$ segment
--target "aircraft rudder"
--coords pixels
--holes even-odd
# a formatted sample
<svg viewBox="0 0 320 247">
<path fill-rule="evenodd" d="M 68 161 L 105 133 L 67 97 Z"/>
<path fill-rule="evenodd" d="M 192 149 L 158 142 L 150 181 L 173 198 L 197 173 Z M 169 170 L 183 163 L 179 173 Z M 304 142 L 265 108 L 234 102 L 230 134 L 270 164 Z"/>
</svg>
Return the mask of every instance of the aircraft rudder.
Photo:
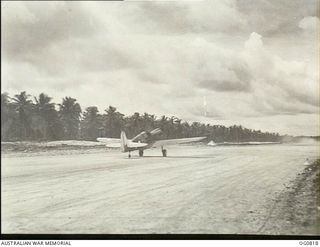
<svg viewBox="0 0 320 247">
<path fill-rule="evenodd" d="M 121 131 L 120 140 L 121 146 L 121 150 L 122 152 L 126 152 L 127 146 L 127 139 L 126 135 L 124 131 Z"/>
</svg>

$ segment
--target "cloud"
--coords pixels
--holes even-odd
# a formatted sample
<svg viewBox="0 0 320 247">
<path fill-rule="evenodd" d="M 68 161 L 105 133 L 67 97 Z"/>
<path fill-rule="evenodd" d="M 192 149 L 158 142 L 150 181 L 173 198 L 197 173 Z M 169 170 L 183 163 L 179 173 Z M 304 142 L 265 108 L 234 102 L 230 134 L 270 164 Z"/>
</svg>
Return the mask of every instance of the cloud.
<svg viewBox="0 0 320 247">
<path fill-rule="evenodd" d="M 77 98 L 84 108 L 91 105 L 98 105 L 101 111 L 109 105 L 113 105 L 128 115 L 136 111 L 170 115 L 194 121 L 223 121 L 227 124 L 247 123 L 262 129 L 269 126 L 269 117 L 289 121 L 287 116 L 297 117 L 309 115 L 317 115 L 319 111 L 319 79 L 318 62 L 315 56 L 319 48 L 313 39 L 319 20 L 313 9 L 317 1 L 311 0 L 306 3 L 298 0 L 286 1 L 216 0 L 218 1 L 148 2 L 135 1 L 131 2 L 8 2 L 2 3 L 3 17 L 2 34 L 3 39 L 2 68 L 2 82 L 3 90 L 15 93 L 26 90 L 33 95 L 44 91 L 55 98 L 56 102 L 66 95 Z M 207 96 L 207 113 L 204 117 L 203 95 Z M 286 121 L 282 126 L 291 124 Z M 266 119 L 266 125 L 260 119 Z"/>
<path fill-rule="evenodd" d="M 175 1 L 174 2 L 158 1 L 149 2 L 145 1 L 140 4 L 138 8 L 134 9 L 135 13 L 130 12 L 131 20 L 139 32 L 150 32 L 154 34 L 156 33 L 165 35 L 172 34 L 201 33 L 226 32 L 231 30 L 235 31 L 240 29 L 247 24 L 242 15 L 237 9 L 235 0 L 226 0 L 224 1 L 214 0 L 212 1 L 203 1 L 199 2 L 195 1 L 185 1 L 181 2 Z M 136 26 L 137 23 L 145 23 L 145 25 L 140 25 Z"/>
<path fill-rule="evenodd" d="M 307 16 L 300 20 L 299 24 L 297 25 L 302 29 L 307 31 L 316 32 L 314 31 L 319 31 L 320 23 L 320 21 L 318 17 L 314 16 Z"/>
<path fill-rule="evenodd" d="M 252 86 L 254 89 L 257 100 L 264 102 L 264 104 L 258 104 L 259 110 L 263 110 L 269 114 L 288 114 L 311 113 L 316 113 L 319 109 L 319 74 L 309 68 L 311 67 L 306 62 L 300 61 L 288 61 L 274 54 L 270 54 L 264 47 L 262 39 L 262 36 L 252 32 L 248 41 L 245 42 L 245 50 L 243 53 L 244 58 L 250 66 L 250 72 L 252 76 Z"/>
<path fill-rule="evenodd" d="M 77 38 L 85 38 L 93 34 L 99 25 L 94 21 L 95 19 L 87 15 L 85 10 L 78 4 L 74 2 L 27 2 L 29 3 L 15 2 L 13 3 L 5 2 L 2 7 L 4 11 L 3 22 L 3 46 L 5 53 L 5 58 L 9 60 L 12 59 L 28 61 L 33 54 L 38 52 L 43 52 L 51 46 L 56 46 L 60 41 Z"/>
<path fill-rule="evenodd" d="M 252 33 L 251 33 L 250 37 L 245 43 L 245 48 L 248 50 L 256 51 L 262 48 L 263 47 L 262 36 L 255 32 L 254 32 Z"/>
<path fill-rule="evenodd" d="M 319 16 L 319 8 L 317 0 L 304 1 L 298 0 L 283 1 L 273 0 L 264 0 L 260 1 L 250 0 L 239 0 L 237 4 L 239 12 L 247 16 L 248 22 L 247 29 L 250 33 L 254 31 L 259 33 L 265 36 L 282 36 L 287 35 L 291 33 L 297 34 L 299 31 L 297 24 L 300 19 L 306 16 Z"/>
</svg>

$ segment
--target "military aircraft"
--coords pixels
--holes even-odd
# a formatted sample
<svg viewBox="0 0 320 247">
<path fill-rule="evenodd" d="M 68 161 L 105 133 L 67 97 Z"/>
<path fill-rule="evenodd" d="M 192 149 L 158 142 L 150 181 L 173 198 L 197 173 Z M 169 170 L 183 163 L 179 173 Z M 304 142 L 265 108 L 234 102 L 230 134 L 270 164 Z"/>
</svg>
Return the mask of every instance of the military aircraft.
<svg viewBox="0 0 320 247">
<path fill-rule="evenodd" d="M 125 132 L 121 131 L 120 139 L 114 138 L 97 138 L 97 141 L 104 143 L 106 143 L 106 146 L 112 148 L 120 148 L 122 152 L 129 152 L 128 157 L 131 158 L 131 151 L 139 151 L 139 156 L 142 157 L 145 149 L 148 149 L 154 147 L 161 147 L 163 157 L 167 157 L 167 150 L 163 148 L 165 146 L 179 144 L 194 142 L 201 141 L 207 137 L 199 137 L 187 138 L 177 139 L 157 140 L 156 136 L 157 136 L 162 132 L 160 128 L 157 128 L 151 131 L 144 131 L 139 134 L 132 139 L 127 139 Z"/>
</svg>

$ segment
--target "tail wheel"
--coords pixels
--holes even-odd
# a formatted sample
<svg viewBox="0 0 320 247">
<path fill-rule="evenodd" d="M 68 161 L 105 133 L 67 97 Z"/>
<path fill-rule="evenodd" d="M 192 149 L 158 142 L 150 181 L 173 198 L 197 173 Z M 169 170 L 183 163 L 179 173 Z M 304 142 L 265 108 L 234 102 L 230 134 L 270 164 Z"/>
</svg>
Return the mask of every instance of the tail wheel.
<svg viewBox="0 0 320 247">
<path fill-rule="evenodd" d="M 144 151 L 143 150 L 139 150 L 139 156 L 142 157 L 143 157 Z"/>
<path fill-rule="evenodd" d="M 167 150 L 166 149 L 162 149 L 162 153 L 163 157 L 167 157 Z"/>
</svg>

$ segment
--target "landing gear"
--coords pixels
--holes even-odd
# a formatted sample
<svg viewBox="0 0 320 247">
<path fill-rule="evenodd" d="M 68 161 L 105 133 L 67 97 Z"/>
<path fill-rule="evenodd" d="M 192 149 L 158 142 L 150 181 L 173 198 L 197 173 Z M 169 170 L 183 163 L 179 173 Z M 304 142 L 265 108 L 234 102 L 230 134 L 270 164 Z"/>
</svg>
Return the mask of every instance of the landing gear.
<svg viewBox="0 0 320 247">
<path fill-rule="evenodd" d="M 131 158 L 131 153 L 129 151 L 128 158 Z"/>
<path fill-rule="evenodd" d="M 139 156 L 142 157 L 143 157 L 144 151 L 143 150 L 139 150 Z"/>
<path fill-rule="evenodd" d="M 167 157 L 167 151 L 165 148 L 164 150 L 162 146 L 161 149 L 163 157 Z"/>
</svg>

